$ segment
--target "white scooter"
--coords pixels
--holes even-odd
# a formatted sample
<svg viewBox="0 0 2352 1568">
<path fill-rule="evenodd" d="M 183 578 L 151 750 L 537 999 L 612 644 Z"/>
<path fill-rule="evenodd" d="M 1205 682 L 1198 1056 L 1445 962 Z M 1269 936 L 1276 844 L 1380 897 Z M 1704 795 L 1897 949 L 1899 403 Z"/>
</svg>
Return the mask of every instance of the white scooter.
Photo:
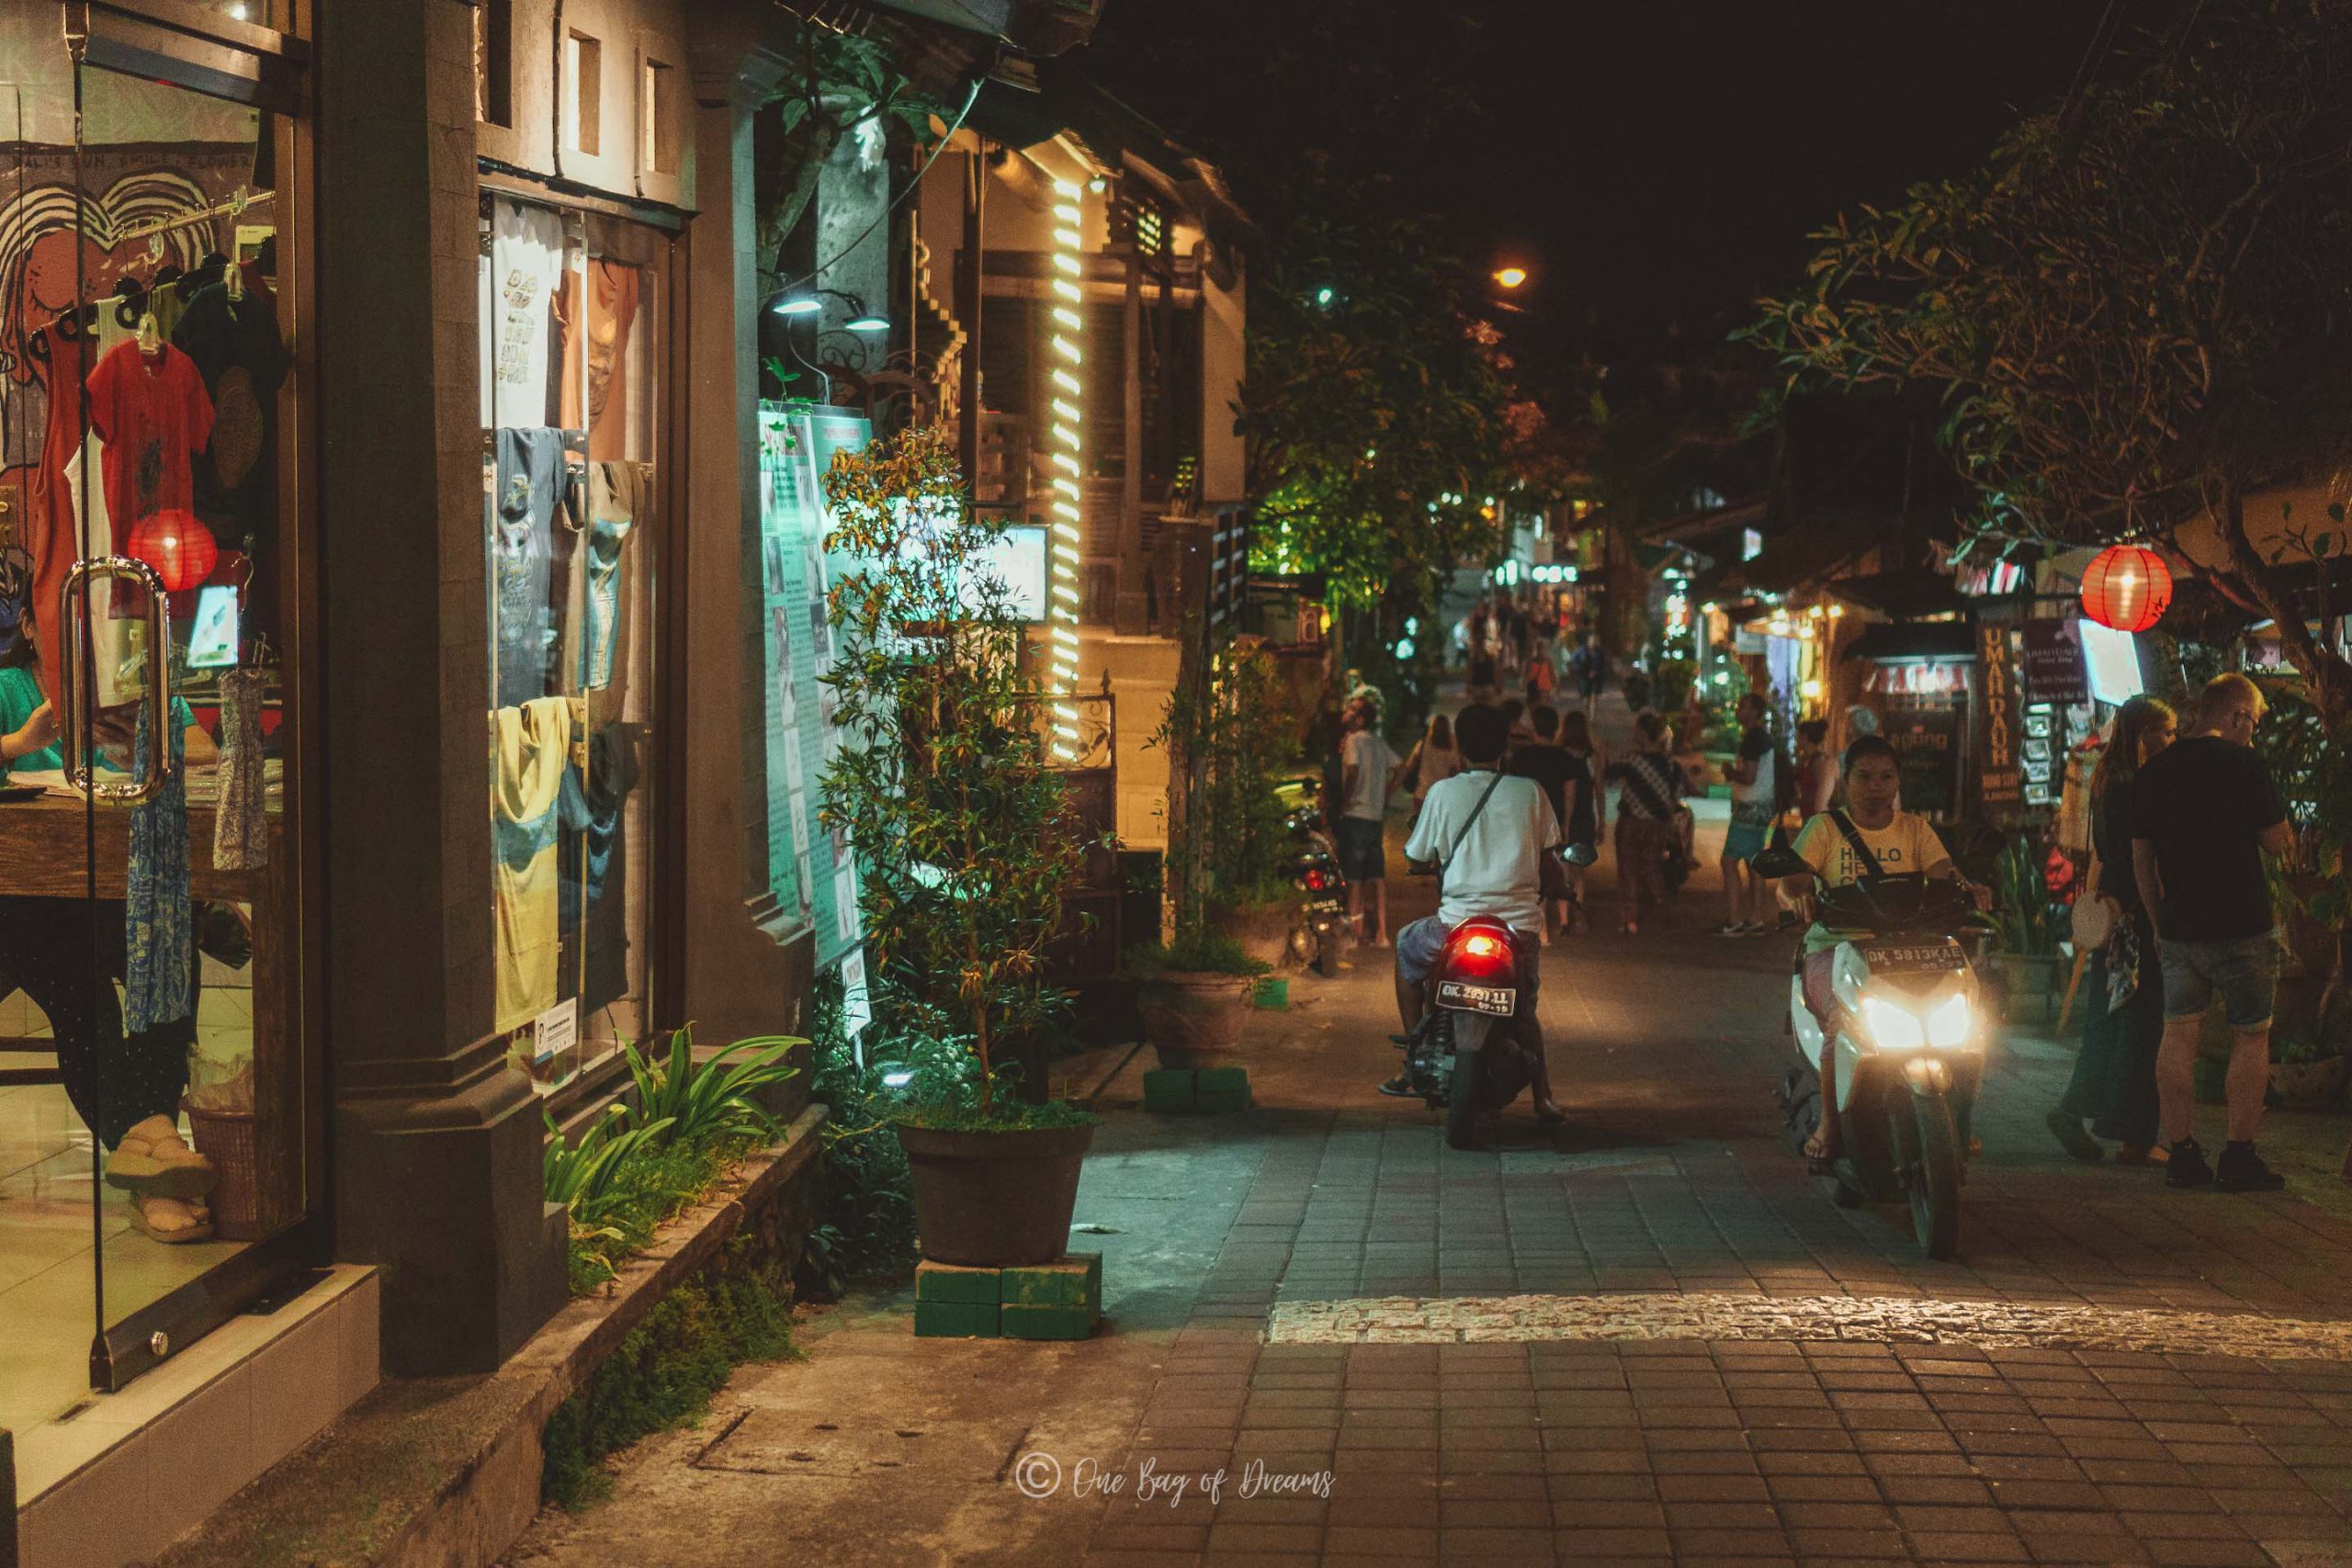
<svg viewBox="0 0 2352 1568">
<path fill-rule="evenodd" d="M 1933 1259 L 1949 1259 L 1959 1250 L 1960 1196 L 1990 1028 L 1962 932 L 1975 922 L 1975 900 L 1964 886 L 1915 875 L 1883 875 L 1817 895 L 1818 918 L 1830 928 L 1867 933 L 1838 945 L 1833 974 L 1834 1014 L 1826 1026 L 1805 1003 L 1801 959 L 1791 982 L 1789 1024 L 1801 1063 L 1784 1076 L 1778 1094 L 1793 1144 L 1801 1151 L 1821 1122 L 1821 1064 L 1826 1052 L 1834 1062 L 1842 1150 L 1821 1179 L 1838 1205 L 1909 1201 L 1917 1241 Z M 1794 852 L 1775 844 L 1753 862 L 1758 875 L 1778 878 L 1812 870 Z"/>
</svg>

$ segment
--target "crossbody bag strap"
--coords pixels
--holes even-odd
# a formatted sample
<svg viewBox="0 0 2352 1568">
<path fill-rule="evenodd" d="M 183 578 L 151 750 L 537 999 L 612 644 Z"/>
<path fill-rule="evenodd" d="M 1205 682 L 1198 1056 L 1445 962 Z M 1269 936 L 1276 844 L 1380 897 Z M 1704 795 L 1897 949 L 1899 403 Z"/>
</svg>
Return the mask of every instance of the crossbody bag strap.
<svg viewBox="0 0 2352 1568">
<path fill-rule="evenodd" d="M 1859 881 L 1876 883 L 1884 875 L 1876 857 L 1871 852 L 1857 828 L 1842 808 L 1833 808 L 1827 815 L 1835 827 L 1857 858 L 1860 870 Z"/>
<path fill-rule="evenodd" d="M 1447 852 L 1447 861 L 1453 859 L 1465 840 L 1468 833 L 1504 776 L 1498 765 L 1494 777 L 1457 834 Z"/>
</svg>

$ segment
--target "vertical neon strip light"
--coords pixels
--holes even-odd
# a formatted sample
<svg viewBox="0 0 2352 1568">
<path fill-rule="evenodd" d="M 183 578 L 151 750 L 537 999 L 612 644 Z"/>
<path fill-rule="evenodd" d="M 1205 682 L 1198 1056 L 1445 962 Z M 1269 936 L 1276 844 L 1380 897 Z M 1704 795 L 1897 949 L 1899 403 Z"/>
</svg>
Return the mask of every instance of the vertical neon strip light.
<svg viewBox="0 0 2352 1568">
<path fill-rule="evenodd" d="M 1049 643 L 1048 684 L 1053 697 L 1053 755 L 1061 761 L 1077 760 L 1080 736 L 1075 698 L 1079 676 L 1079 561 L 1082 546 L 1083 327 L 1081 186 L 1057 179 L 1053 209 L 1055 247 L 1051 254 L 1049 449 L 1052 564 L 1047 612 Z"/>
</svg>

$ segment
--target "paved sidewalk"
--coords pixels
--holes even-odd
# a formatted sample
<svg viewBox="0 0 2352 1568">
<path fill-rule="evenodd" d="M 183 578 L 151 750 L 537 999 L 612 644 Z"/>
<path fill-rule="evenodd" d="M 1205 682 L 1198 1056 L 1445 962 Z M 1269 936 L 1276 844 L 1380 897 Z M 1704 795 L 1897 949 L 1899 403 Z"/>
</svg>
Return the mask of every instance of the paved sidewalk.
<svg viewBox="0 0 2352 1568">
<path fill-rule="evenodd" d="M 1080 1346 L 913 1341 L 902 1297 L 808 1314 L 806 1363 L 746 1369 L 701 1430 L 650 1440 L 622 1468 L 614 1502 L 576 1518 L 548 1518 L 514 1559 L 531 1563 L 1011 1562 L 1156 1568 L 1199 1562 L 1832 1563 L 1988 1562 L 2311 1565 L 2352 1562 L 2352 1369 L 2338 1353 L 2352 1319 L 2352 1229 L 2296 1197 L 2169 1192 L 2158 1173 L 2068 1162 L 2040 1123 L 2069 1065 L 2063 1051 L 2024 1037 L 1999 1054 L 1984 1099 L 1958 1260 L 1926 1262 L 1902 1213 L 1838 1210 L 1818 1197 L 1777 1134 L 1786 942 L 1700 935 L 1719 914 L 1711 870 L 1698 875 L 1669 919 L 1637 939 L 1594 935 L 1546 950 L 1543 1002 L 1567 1127 L 1550 1136 L 1515 1108 L 1494 1150 L 1453 1153 L 1426 1109 L 1371 1092 L 1395 1062 L 1384 954 L 1330 982 L 1294 978 L 1290 1011 L 1259 1015 L 1248 1049 L 1260 1109 L 1231 1118 L 1150 1119 L 1133 1108 L 1139 1061 L 1114 1083 L 1077 1216 L 1105 1253 L 1109 1326 Z M 1408 912 L 1428 894 L 1400 882 L 1391 899 Z"/>
</svg>

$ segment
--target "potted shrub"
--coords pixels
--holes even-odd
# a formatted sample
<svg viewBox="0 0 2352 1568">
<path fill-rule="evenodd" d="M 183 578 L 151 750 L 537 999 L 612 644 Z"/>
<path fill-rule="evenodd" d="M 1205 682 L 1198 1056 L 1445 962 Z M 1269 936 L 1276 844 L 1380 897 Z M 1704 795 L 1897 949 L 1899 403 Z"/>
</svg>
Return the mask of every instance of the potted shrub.
<svg viewBox="0 0 2352 1568">
<path fill-rule="evenodd" d="M 824 481 L 834 525 L 826 548 L 847 562 L 829 587 L 829 609 L 841 646 L 830 673 L 842 744 L 827 772 L 822 822 L 854 842 L 870 957 L 873 1049 L 899 1052 L 908 1064 L 894 1130 L 907 1155 L 922 1253 L 934 1261 L 990 1268 L 1031 1264 L 1061 1257 L 1094 1118 L 1067 1104 L 1031 1102 L 1006 1061 L 1067 1010 L 1068 996 L 1046 982 L 1047 953 L 1060 920 L 1061 897 L 1087 847 L 1067 828 L 1065 785 L 1049 751 L 1056 713 L 1041 689 L 1026 627 L 991 563 L 1003 525 L 968 511 L 946 431 L 931 427 L 835 456 Z"/>
<path fill-rule="evenodd" d="M 2052 901 L 2033 840 L 2021 835 L 2008 841 L 1996 859 L 1992 881 L 1994 902 L 1991 917 L 1994 931 L 1991 961 L 2013 1018 L 2019 1017 L 2030 999 L 2043 1022 L 2050 1019 L 2056 997 L 2061 961 L 2059 908 Z"/>
<path fill-rule="evenodd" d="M 2346 1077 L 2346 1059 L 2314 1040 L 2299 1038 L 2273 1041 L 2269 1081 L 2278 1103 L 2288 1107 L 2318 1108 L 2333 1104 L 2339 1099 Z"/>
<path fill-rule="evenodd" d="M 1164 1067 L 1194 1068 L 1220 1066 L 1231 1056 L 1240 1041 L 1256 977 L 1269 971 L 1269 964 L 1253 956 L 1232 936 L 1195 924 L 1181 931 L 1174 943 L 1148 944 L 1129 951 L 1128 971 L 1138 982 L 1138 1008 L 1145 1035 Z"/>
</svg>

